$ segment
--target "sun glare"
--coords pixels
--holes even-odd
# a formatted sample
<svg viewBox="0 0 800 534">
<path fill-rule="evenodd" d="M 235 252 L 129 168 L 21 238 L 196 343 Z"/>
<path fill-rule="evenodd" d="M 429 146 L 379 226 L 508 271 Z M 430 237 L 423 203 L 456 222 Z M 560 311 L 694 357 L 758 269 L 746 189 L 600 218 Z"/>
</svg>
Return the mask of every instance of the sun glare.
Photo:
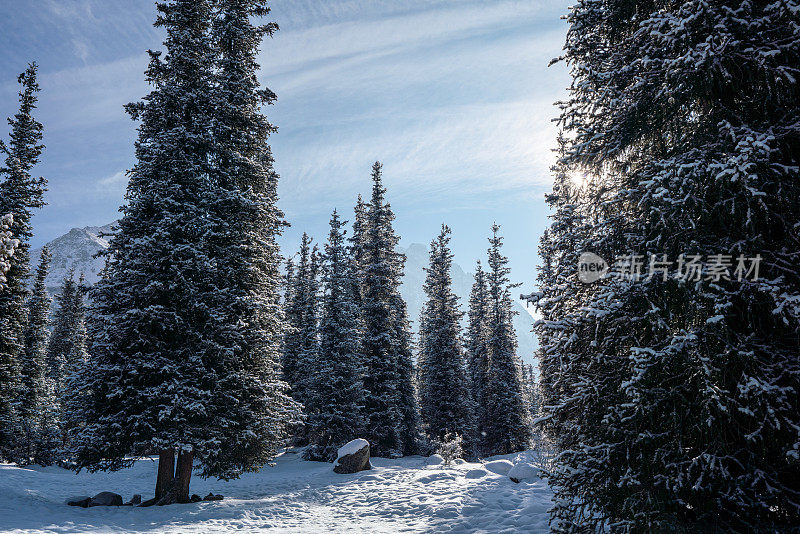
<svg viewBox="0 0 800 534">
<path fill-rule="evenodd" d="M 578 189 L 583 189 L 588 183 L 588 175 L 584 171 L 580 170 L 574 170 L 569 172 L 569 176 L 572 186 Z"/>
</svg>

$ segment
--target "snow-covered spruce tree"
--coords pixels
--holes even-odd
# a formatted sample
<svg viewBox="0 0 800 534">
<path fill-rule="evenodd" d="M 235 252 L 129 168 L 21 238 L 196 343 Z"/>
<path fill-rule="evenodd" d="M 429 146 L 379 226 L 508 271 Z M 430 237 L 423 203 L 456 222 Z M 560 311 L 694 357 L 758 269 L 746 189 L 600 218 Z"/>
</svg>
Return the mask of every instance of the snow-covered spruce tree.
<svg viewBox="0 0 800 534">
<path fill-rule="evenodd" d="M 420 433 L 420 423 L 418 399 L 418 395 L 415 378 L 417 374 L 413 360 L 413 345 L 410 321 L 408 317 L 407 304 L 398 291 L 391 300 L 394 323 L 394 333 L 398 364 L 399 378 L 398 390 L 400 405 L 400 437 L 403 444 L 402 454 L 406 456 L 418 453 L 419 444 L 424 439 Z M 402 262 L 405 263 L 405 256 L 401 255 Z M 399 272 L 403 272 L 402 265 Z"/>
<path fill-rule="evenodd" d="M 489 380 L 488 337 L 489 296 L 486 281 L 486 276 L 478 260 L 469 300 L 468 321 L 464 345 L 466 362 L 470 388 L 470 396 L 474 404 L 475 435 L 472 437 L 474 453 L 479 456 L 485 454 L 486 446 L 486 423 L 488 419 L 487 385 Z"/>
<path fill-rule="evenodd" d="M 453 256 L 449 248 L 451 229 L 443 224 L 440 235 L 431 242 L 429 266 L 425 268 L 427 275 L 423 288 L 427 298 L 423 306 L 420 318 L 418 365 L 420 369 L 419 395 L 421 420 L 430 440 L 440 442 L 445 441 L 445 436 L 458 436 L 469 439 L 474 436 L 473 410 L 460 338 L 460 320 L 463 314 L 459 310 L 458 299 L 452 290 L 451 268 Z M 472 448 L 466 445 L 468 451 Z"/>
<path fill-rule="evenodd" d="M 43 207 L 46 182 L 44 178 L 32 176 L 31 172 L 37 163 L 44 147 L 41 143 L 43 126 L 33 116 L 39 89 L 37 81 L 37 65 L 33 63 L 17 78 L 20 85 L 18 112 L 8 121 L 11 128 L 8 143 L 0 141 L 0 152 L 5 156 L 0 172 L 0 215 L 12 215 L 10 222 L 10 240 L 16 244 L 14 254 L 7 258 L 9 265 L 5 273 L 5 290 L 0 292 L 0 458 L 8 456 L 12 429 L 17 426 L 12 406 L 18 384 L 19 360 L 24 349 L 23 335 L 26 319 L 25 301 L 28 295 L 30 239 L 33 235 L 31 225 L 32 209 Z"/>
<path fill-rule="evenodd" d="M 42 248 L 31 294 L 27 301 L 27 318 L 23 336 L 24 347 L 20 360 L 20 377 L 15 406 L 18 427 L 14 430 L 15 461 L 22 465 L 33 463 L 49 465 L 48 451 L 52 450 L 52 445 L 47 438 L 53 436 L 52 428 L 44 428 L 42 415 L 49 402 L 45 371 L 45 356 L 48 337 L 48 319 L 51 300 L 47 292 L 45 284 L 51 258 L 49 250 L 46 246 Z"/>
<path fill-rule="evenodd" d="M 305 232 L 301 239 L 297 266 L 291 270 L 285 305 L 287 328 L 284 334 L 282 353 L 283 375 L 290 388 L 291 394 L 295 401 L 305 404 L 307 400 L 307 391 L 309 387 L 309 373 L 314 364 L 319 348 L 318 330 L 319 326 L 319 255 L 317 247 Z"/>
<path fill-rule="evenodd" d="M 553 223 L 544 233 L 539 247 L 543 259 L 538 279 L 541 290 L 538 296 L 538 306 L 542 317 L 535 326 L 539 339 L 540 390 L 543 409 L 537 428 L 548 446 L 553 446 L 558 453 L 556 463 L 548 465 L 548 475 L 556 497 L 556 505 L 553 510 L 556 528 L 567 532 L 579 527 L 572 520 L 576 506 L 583 506 L 580 513 L 592 518 L 603 518 L 603 513 L 592 503 L 577 503 L 575 495 L 594 482 L 609 460 L 603 456 L 610 450 L 610 446 L 598 448 L 588 443 L 615 443 L 617 439 L 611 432 L 606 418 L 609 405 L 624 402 L 622 383 L 627 377 L 621 370 L 627 368 L 627 356 L 624 351 L 598 350 L 595 339 L 603 339 L 607 332 L 624 332 L 629 327 L 624 321 L 614 324 L 601 322 L 591 305 L 596 295 L 603 291 L 600 283 L 588 284 L 580 281 L 578 275 L 579 256 L 584 252 L 593 252 L 604 258 L 613 258 L 624 251 L 621 242 L 624 238 L 618 212 L 609 199 L 610 191 L 595 178 L 587 175 L 580 169 L 570 171 L 561 157 L 554 167 L 554 188 L 546 198 L 553 212 Z M 564 154 L 567 142 L 560 137 L 560 154 Z M 604 459 L 591 464 L 585 462 L 591 457 Z M 582 465 L 580 474 L 571 470 L 577 465 Z"/>
<path fill-rule="evenodd" d="M 365 370 L 364 383 L 365 393 L 366 435 L 376 455 L 397 456 L 411 453 L 416 445 L 418 419 L 416 398 L 414 390 L 410 332 L 405 305 L 399 292 L 405 257 L 395 249 L 399 239 L 392 227 L 394 215 L 385 199 L 385 189 L 382 184 L 380 163 L 376 162 L 372 169 L 373 187 L 371 201 L 368 206 L 363 240 L 362 309 L 365 330 L 363 344 Z"/>
<path fill-rule="evenodd" d="M 592 344 L 592 358 L 601 373 L 584 372 L 585 384 L 573 381 L 574 392 L 554 414 L 581 431 L 580 445 L 562 454 L 552 480 L 559 493 L 554 525 L 562 530 L 613 528 L 637 531 L 784 531 L 800 522 L 799 404 L 798 323 L 800 292 L 797 260 L 800 201 L 797 178 L 800 147 L 798 68 L 800 53 L 796 2 L 758 3 L 661 2 L 653 4 L 581 1 L 572 9 L 565 56 L 575 80 L 560 119 L 572 136 L 562 163 L 573 169 L 587 169 L 601 181 L 608 210 L 589 228 L 595 239 L 616 254 L 666 254 L 674 263 L 680 254 L 730 257 L 729 275 L 717 279 L 708 271 L 698 278 L 653 276 L 634 282 L 612 278 L 598 284 L 583 304 L 596 328 L 572 332 L 581 343 Z M 739 256 L 750 257 L 761 254 L 759 277 L 735 275 Z M 591 396 L 615 372 L 621 395 Z M 601 424 L 582 420 L 591 406 Z"/>
<path fill-rule="evenodd" d="M 319 354 L 308 371 L 309 379 L 308 397 L 306 403 L 308 418 L 306 425 L 310 446 L 306 451 L 305 457 L 312 460 L 333 461 L 338 448 L 357 437 L 363 428 L 364 393 L 362 379 L 363 370 L 361 348 L 362 325 L 354 290 L 358 287 L 354 280 L 356 272 L 346 246 L 342 221 L 334 210 L 330 222 L 330 233 L 326 244 L 322 270 L 324 289 L 319 326 Z"/>
<path fill-rule="evenodd" d="M 495 224 L 492 228 L 492 235 L 488 252 L 487 288 L 489 297 L 487 350 L 489 363 L 488 381 L 486 386 L 487 418 L 485 425 L 486 455 L 507 454 L 524 450 L 529 447 L 531 438 L 531 421 L 523 387 L 521 362 L 516 352 L 516 338 L 512 321 L 514 314 L 510 289 L 518 285 L 509 283 L 508 259 L 501 254 L 502 238 L 499 234 L 500 227 Z"/>
<path fill-rule="evenodd" d="M 62 369 L 71 350 L 74 332 L 77 324 L 76 307 L 79 289 L 74 279 L 74 271 L 70 270 L 62 282 L 61 291 L 55 296 L 56 308 L 51 319 L 52 331 L 48 343 L 46 357 L 46 372 L 48 377 L 55 382 L 57 389 L 61 388 Z"/>
<path fill-rule="evenodd" d="M 73 292 L 71 303 L 66 304 L 70 310 L 71 322 L 67 340 L 63 345 L 66 350 L 57 381 L 51 380 L 53 384 L 57 383 L 58 399 L 59 444 L 60 456 L 64 459 L 72 460 L 81 444 L 76 440 L 87 424 L 86 414 L 91 410 L 92 393 L 91 388 L 93 369 L 90 362 L 86 326 L 86 309 L 84 296 L 86 291 L 82 274 Z"/>
<path fill-rule="evenodd" d="M 361 306 L 362 286 L 361 282 L 364 274 L 364 255 L 365 251 L 364 246 L 365 234 L 367 226 L 367 211 L 368 207 L 359 193 L 357 198 L 357 202 L 354 208 L 354 217 L 352 225 L 352 234 L 348 240 L 349 244 L 349 255 L 355 274 L 355 282 L 357 286 L 357 291 L 355 294 L 357 305 Z"/>
<path fill-rule="evenodd" d="M 213 464 L 203 471 L 201 475 L 227 478 L 259 468 L 272 459 L 284 443 L 290 423 L 299 418 L 299 408 L 288 395 L 288 388 L 280 373 L 281 336 L 284 328 L 280 303 L 280 248 L 276 240 L 286 225 L 283 212 L 278 208 L 278 178 L 268 139 L 276 129 L 260 111 L 263 106 L 272 104 L 277 97 L 270 89 L 261 87 L 257 77 L 259 66 L 256 60 L 264 36 L 271 37 L 278 28 L 276 22 L 252 23 L 270 14 L 267 0 L 218 0 L 212 37 L 217 48 L 217 91 L 215 131 L 216 178 L 222 193 L 212 197 L 212 210 L 218 218 L 212 255 L 221 257 L 220 268 L 228 275 L 222 287 L 209 287 L 208 298 L 213 299 L 221 290 L 226 297 L 218 305 L 228 313 L 215 321 L 219 344 L 233 348 L 238 360 L 236 371 L 227 387 L 242 394 L 235 402 L 231 416 L 238 412 L 237 426 L 219 448 L 214 449 Z"/>
<path fill-rule="evenodd" d="M 166 56 L 153 51 L 146 77 L 154 88 L 144 101 L 127 107 L 133 118 L 141 121 L 136 149 L 137 162 L 132 171 L 119 228 L 110 243 L 106 270 L 93 291 L 90 333 L 93 374 L 89 388 L 93 399 L 85 419 L 88 423 L 78 437 L 77 468 L 117 469 L 130 465 L 132 457 L 159 453 L 156 501 L 186 502 L 193 461 L 202 475 L 227 479 L 259 467 L 275 455 L 293 407 L 279 378 L 278 345 L 282 321 L 278 307 L 278 258 L 275 237 L 282 223 L 276 205 L 275 176 L 265 141 L 273 128 L 257 110 L 272 94 L 257 89 L 254 58 L 261 39 L 272 27 L 252 26 L 249 18 L 267 12 L 263 2 L 192 0 L 159 2 L 156 26 L 166 29 Z"/>
</svg>

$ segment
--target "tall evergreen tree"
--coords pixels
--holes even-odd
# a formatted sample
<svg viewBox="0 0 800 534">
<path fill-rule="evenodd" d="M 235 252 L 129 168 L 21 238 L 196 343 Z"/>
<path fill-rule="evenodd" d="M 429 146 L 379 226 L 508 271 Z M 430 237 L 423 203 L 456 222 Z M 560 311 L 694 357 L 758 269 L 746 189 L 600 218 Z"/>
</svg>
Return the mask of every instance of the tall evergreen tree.
<svg viewBox="0 0 800 534">
<path fill-rule="evenodd" d="M 451 268 L 453 256 L 449 248 L 451 229 L 443 224 L 440 236 L 431 242 L 429 266 L 425 269 L 427 274 L 424 289 L 427 298 L 422 310 L 420 320 L 418 365 L 420 369 L 420 409 L 422 421 L 430 439 L 441 442 L 449 435 L 457 435 L 470 440 L 474 435 L 473 407 L 467 380 L 466 369 L 460 339 L 460 320 L 463 315 L 458 308 L 458 299 L 452 290 Z"/>
<path fill-rule="evenodd" d="M 474 446 L 474 452 L 479 455 L 484 454 L 487 449 L 486 444 L 488 413 L 487 387 L 489 382 L 488 331 L 489 305 L 489 296 L 486 281 L 486 276 L 478 260 L 469 300 L 468 321 L 465 339 L 465 355 L 470 388 L 470 395 L 474 403 L 475 434 L 473 438 Z"/>
<path fill-rule="evenodd" d="M 67 305 L 69 310 L 70 326 L 66 339 L 62 346 L 66 351 L 62 360 L 57 381 L 53 380 L 57 387 L 59 401 L 58 410 L 59 432 L 59 449 L 63 458 L 73 459 L 80 446 L 76 439 L 86 426 L 88 420 L 85 415 L 91 411 L 92 392 L 91 388 L 93 368 L 90 363 L 86 325 L 85 286 L 82 274 L 72 294 L 71 302 Z"/>
<path fill-rule="evenodd" d="M 275 26 L 252 26 L 249 17 L 267 14 L 264 1 L 175 0 L 159 3 L 156 26 L 166 29 L 166 57 L 152 51 L 147 77 L 154 89 L 143 102 L 127 106 L 132 117 L 141 121 L 136 149 L 137 163 L 132 171 L 118 232 L 112 237 L 104 276 L 93 291 L 90 332 L 93 375 L 88 387 L 93 396 L 77 456 L 77 468 L 117 469 L 130 465 L 132 455 L 160 454 L 155 496 L 160 502 L 187 501 L 193 461 L 202 475 L 228 479 L 261 466 L 275 455 L 293 408 L 279 378 L 278 345 L 282 322 L 279 307 L 276 235 L 283 220 L 274 204 L 276 179 L 265 142 L 273 127 L 257 111 L 272 93 L 257 89 L 255 55 L 262 37 Z"/>
<path fill-rule="evenodd" d="M 499 226 L 495 224 L 492 228 L 488 258 L 487 286 L 489 298 L 488 332 L 487 349 L 489 364 L 488 381 L 486 387 L 487 417 L 486 426 L 486 453 L 491 455 L 517 452 L 528 448 L 531 438 L 531 422 L 523 385 L 521 362 L 516 352 L 516 338 L 512 321 L 514 313 L 510 289 L 517 286 L 509 283 L 508 259 L 501 254 L 502 238 L 499 234 Z"/>
<path fill-rule="evenodd" d="M 62 282 L 60 293 L 55 296 L 56 306 L 52 319 L 52 332 L 49 338 L 46 356 L 46 372 L 48 377 L 55 382 L 57 389 L 61 388 L 62 369 L 72 349 L 72 344 L 78 320 L 76 310 L 80 290 L 74 279 L 74 271 L 70 270 Z"/>
<path fill-rule="evenodd" d="M 416 445 L 418 417 L 413 378 L 410 332 L 405 304 L 399 292 L 405 257 L 396 250 L 398 238 L 392 227 L 394 215 L 385 199 L 385 189 L 382 184 L 380 163 L 376 162 L 372 169 L 373 191 L 367 212 L 363 244 L 362 314 L 365 328 L 364 342 L 365 376 L 364 380 L 367 421 L 366 433 L 376 455 L 399 455 L 411 453 Z"/>
<path fill-rule="evenodd" d="M 7 456 L 11 442 L 11 429 L 16 428 L 16 418 L 12 407 L 18 384 L 19 360 L 24 349 L 23 332 L 26 320 L 25 302 L 28 294 L 30 239 L 33 235 L 31 225 L 32 209 L 44 206 L 45 178 L 32 176 L 31 172 L 38 161 L 44 147 L 41 143 L 43 127 L 32 115 L 36 107 L 39 88 L 37 81 L 37 65 L 32 62 L 18 78 L 20 86 L 18 112 L 8 120 L 11 130 L 8 143 L 0 141 L 0 152 L 5 156 L 3 165 L 0 169 L 0 213 L 4 216 L 10 214 L 10 240 L 15 243 L 14 254 L 7 258 L 9 264 L 5 274 L 5 290 L 0 292 L 0 457 Z"/>
<path fill-rule="evenodd" d="M 291 270 L 290 288 L 287 292 L 286 309 L 287 328 L 284 334 L 283 351 L 283 375 L 290 388 L 292 397 L 298 402 L 305 404 L 307 400 L 307 391 L 309 387 L 309 374 L 314 365 L 319 348 L 318 330 L 319 326 L 319 288 L 318 273 L 319 267 L 318 250 L 309 236 L 305 232 L 302 237 L 297 267 Z"/>
<path fill-rule="evenodd" d="M 361 305 L 362 289 L 361 281 L 364 276 L 364 260 L 365 248 L 364 248 L 367 225 L 367 215 L 368 205 L 363 200 L 360 193 L 357 198 L 357 202 L 354 208 L 354 219 L 352 225 L 352 234 L 349 239 L 351 261 L 356 274 L 355 281 L 359 287 L 356 296 L 359 307 Z"/>
<path fill-rule="evenodd" d="M 309 370 L 310 385 L 307 403 L 308 417 L 307 427 L 311 445 L 305 453 L 308 459 L 331 461 L 335 459 L 337 448 L 357 437 L 363 428 L 364 393 L 362 379 L 363 370 L 361 348 L 362 324 L 354 291 L 358 287 L 354 279 L 357 273 L 346 246 L 342 222 L 335 210 L 330 221 L 330 233 L 325 248 L 323 271 L 324 292 L 319 329 L 320 344 L 318 357 Z"/>
<path fill-rule="evenodd" d="M 563 104 L 561 122 L 571 135 L 560 160 L 564 173 L 586 171 L 597 182 L 584 193 L 568 195 L 559 187 L 553 231 L 542 249 L 551 268 L 544 280 L 543 378 L 562 450 L 550 479 L 557 496 L 553 526 L 560 531 L 615 529 L 631 531 L 785 531 L 800 522 L 800 462 L 798 456 L 800 289 L 797 265 L 799 200 L 797 176 L 800 150 L 797 3 L 605 2 L 580 1 L 571 10 L 565 56 L 574 76 L 569 100 Z M 633 254 L 676 262 L 681 254 L 721 259 L 723 276 L 676 277 L 678 264 L 668 276 L 610 277 L 580 288 L 560 258 L 574 258 L 590 250 L 608 259 Z M 762 256 L 759 277 L 736 277 L 738 257 Z M 570 242 L 561 229 L 578 221 L 577 239 Z"/>
<path fill-rule="evenodd" d="M 43 428 L 44 412 L 50 402 L 45 370 L 45 356 L 48 338 L 48 319 L 51 300 L 47 292 L 45 284 L 51 258 L 50 250 L 45 246 L 42 250 L 35 277 L 32 293 L 27 302 L 27 320 L 23 335 L 24 349 L 21 356 L 19 392 L 15 404 L 18 428 L 15 433 L 16 462 L 23 464 L 32 463 L 49 463 L 43 456 L 49 449 L 46 437 L 51 429 Z"/>
<path fill-rule="evenodd" d="M 236 371 L 244 375 L 229 386 L 234 390 L 245 388 L 247 397 L 239 409 L 241 414 L 236 430 L 217 452 L 215 462 L 228 465 L 233 474 L 259 468 L 274 457 L 285 440 L 289 423 L 297 418 L 299 410 L 288 395 L 288 387 L 280 375 L 280 346 L 284 325 L 280 304 L 280 248 L 276 240 L 286 225 L 283 212 L 278 208 L 278 178 L 268 138 L 276 129 L 260 111 L 262 107 L 273 103 L 277 97 L 270 89 L 259 86 L 257 56 L 264 37 L 271 37 L 279 27 L 272 21 L 256 24 L 252 21 L 268 16 L 270 9 L 266 0 L 218 0 L 212 37 L 217 48 L 217 87 L 215 133 L 216 177 L 223 192 L 213 197 L 212 209 L 220 221 L 214 243 L 225 262 L 223 271 L 237 275 L 229 278 L 223 294 L 228 299 L 217 304 L 229 313 L 217 322 L 220 344 L 233 347 L 241 359 Z M 230 476 L 221 470 L 212 469 L 205 473 L 225 477 Z M 220 288 L 210 287 L 209 298 L 220 292 Z"/>
</svg>

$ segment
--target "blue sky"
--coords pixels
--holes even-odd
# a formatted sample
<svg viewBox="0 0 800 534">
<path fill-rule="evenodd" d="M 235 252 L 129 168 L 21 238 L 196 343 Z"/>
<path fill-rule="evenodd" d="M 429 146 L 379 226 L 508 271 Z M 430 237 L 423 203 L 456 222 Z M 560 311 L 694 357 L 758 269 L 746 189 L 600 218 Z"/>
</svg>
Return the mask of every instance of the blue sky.
<svg viewBox="0 0 800 534">
<path fill-rule="evenodd" d="M 342 0 L 276 0 L 271 13 L 282 29 L 264 43 L 260 57 L 262 82 L 278 94 L 278 102 L 264 111 L 280 130 L 270 139 L 279 173 L 281 205 L 292 225 L 281 242 L 290 253 L 304 230 L 323 241 L 331 209 L 337 208 L 349 218 L 357 193 L 369 195 L 371 163 L 377 159 L 384 163 L 384 178 L 403 244 L 430 242 L 443 222 L 452 226 L 455 260 L 468 270 L 485 254 L 490 225 L 495 221 L 502 226 L 514 279 L 531 290 L 538 260 L 537 241 L 548 221 L 543 195 L 550 188 L 555 130 L 556 101 L 564 97 L 569 80 L 564 65 L 547 66 L 552 58 L 559 55 L 566 30 L 564 1 Z M 136 124 L 123 112 L 122 104 L 140 99 L 149 90 L 143 79 L 147 48 L 161 49 L 162 33 L 151 26 L 156 10 L 149 0 L 12 0 L 0 4 L 0 117 L 13 114 L 16 107 L 16 76 L 31 59 L 39 62 L 41 91 L 38 118 L 44 124 L 46 148 L 38 172 L 49 180 L 48 204 L 34 219 L 37 246 L 75 227 L 104 224 L 115 219 L 125 191 L 125 170 L 132 166 Z"/>
</svg>

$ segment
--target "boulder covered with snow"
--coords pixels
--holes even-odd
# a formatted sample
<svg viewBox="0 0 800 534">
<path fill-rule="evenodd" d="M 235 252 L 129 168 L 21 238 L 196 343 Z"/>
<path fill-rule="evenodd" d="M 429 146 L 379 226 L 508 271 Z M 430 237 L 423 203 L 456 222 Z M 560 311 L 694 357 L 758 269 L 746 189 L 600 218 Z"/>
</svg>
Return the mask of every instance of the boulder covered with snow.
<svg viewBox="0 0 800 534">
<path fill-rule="evenodd" d="M 432 466 L 436 465 L 440 465 L 444 463 L 444 457 L 439 454 L 434 454 L 432 455 L 426 459 L 426 464 Z"/>
<path fill-rule="evenodd" d="M 483 466 L 485 469 L 496 474 L 503 475 L 507 475 L 514 465 L 511 461 L 505 459 L 501 459 L 488 462 Z"/>
<path fill-rule="evenodd" d="M 92 497 L 88 504 L 88 507 L 103 506 L 123 506 L 123 500 L 121 495 L 107 491 L 103 491 Z"/>
<path fill-rule="evenodd" d="M 351 441 L 341 447 L 338 451 L 337 458 L 333 469 L 335 473 L 342 474 L 354 473 L 371 469 L 370 458 L 370 447 L 368 441 L 359 438 Z"/>
<path fill-rule="evenodd" d="M 508 473 L 509 478 L 514 482 L 517 483 L 524 481 L 531 481 L 539 478 L 539 470 L 532 465 L 526 462 L 517 462 Z"/>
</svg>

